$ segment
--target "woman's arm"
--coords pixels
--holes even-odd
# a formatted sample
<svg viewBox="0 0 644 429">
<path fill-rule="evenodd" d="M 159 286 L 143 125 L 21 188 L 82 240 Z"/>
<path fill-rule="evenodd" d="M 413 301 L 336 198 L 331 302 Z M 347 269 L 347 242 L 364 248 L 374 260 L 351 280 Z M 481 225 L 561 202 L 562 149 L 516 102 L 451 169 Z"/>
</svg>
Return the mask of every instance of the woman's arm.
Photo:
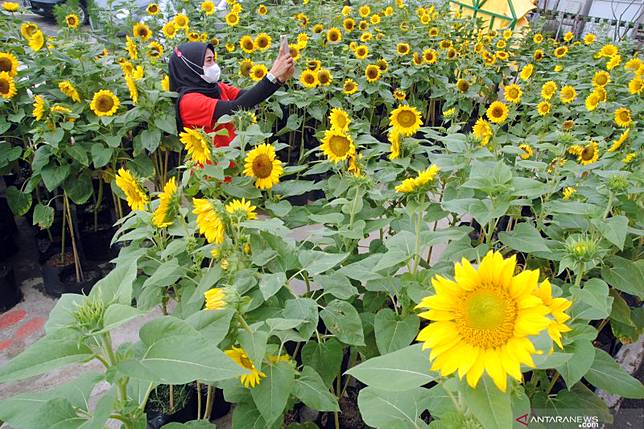
<svg viewBox="0 0 644 429">
<path fill-rule="evenodd" d="M 236 110 L 243 108 L 251 108 L 263 101 L 275 93 L 280 86 L 279 84 L 273 84 L 266 77 L 249 89 L 240 90 L 238 97 L 234 100 L 227 101 L 221 100 L 217 102 L 213 116 L 214 122 L 222 116 L 226 114 L 231 114 Z"/>
</svg>

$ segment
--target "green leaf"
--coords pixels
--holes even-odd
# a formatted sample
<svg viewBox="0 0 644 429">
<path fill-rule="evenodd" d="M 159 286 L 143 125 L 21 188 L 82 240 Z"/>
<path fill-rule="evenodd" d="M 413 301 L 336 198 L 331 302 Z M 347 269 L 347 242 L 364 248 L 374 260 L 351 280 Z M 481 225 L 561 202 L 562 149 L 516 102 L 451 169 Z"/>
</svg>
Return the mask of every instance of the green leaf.
<svg viewBox="0 0 644 429">
<path fill-rule="evenodd" d="M 235 405 L 233 410 L 232 425 L 232 429 L 265 429 L 269 428 L 258 410 L 252 402 L 245 401 Z M 276 422 L 277 425 L 280 422 Z"/>
<path fill-rule="evenodd" d="M 289 213 L 293 206 L 286 200 L 282 200 L 278 202 L 268 201 L 265 204 L 265 208 L 273 212 L 273 215 L 279 218 L 283 218 Z"/>
<path fill-rule="evenodd" d="M 103 321 L 104 323 L 103 328 L 100 332 L 108 332 L 113 329 L 140 316 L 145 314 L 136 308 L 129 305 L 114 303 L 107 308 L 105 312 Z"/>
<path fill-rule="evenodd" d="M 473 389 L 466 383 L 461 383 L 461 391 L 464 396 L 465 402 L 474 415 L 478 419 L 485 429 L 503 429 L 512 427 L 513 420 L 510 391 L 502 392 L 497 387 L 489 376 L 485 375 L 479 380 L 477 387 Z"/>
<path fill-rule="evenodd" d="M 415 314 L 411 314 L 402 319 L 392 310 L 388 308 L 383 308 L 376 314 L 374 322 L 374 332 L 379 352 L 383 355 L 403 348 L 409 345 L 417 335 L 420 322 L 419 318 Z"/>
<path fill-rule="evenodd" d="M 564 379 L 569 389 L 577 383 L 588 371 L 592 366 L 595 356 L 595 348 L 589 340 L 584 339 L 580 339 L 565 347 L 564 351 L 573 355 L 571 359 L 567 360 L 563 365 L 557 368 L 557 369 Z"/>
<path fill-rule="evenodd" d="M 272 425 L 282 414 L 285 408 L 294 384 L 294 371 L 291 365 L 287 362 L 279 362 L 265 368 L 266 378 L 262 379 L 260 383 L 251 390 L 251 394 L 254 402 L 268 426 Z"/>
<path fill-rule="evenodd" d="M 136 257 L 130 258 L 124 263 L 118 263 L 116 267 L 102 279 L 96 283 L 90 292 L 89 296 L 98 298 L 105 304 L 116 302 L 121 304 L 130 305 L 132 300 L 132 284 L 136 278 L 139 253 Z"/>
<path fill-rule="evenodd" d="M 217 429 L 215 424 L 205 420 L 194 420 L 184 423 L 180 423 L 174 422 L 163 425 L 161 429 Z"/>
<path fill-rule="evenodd" d="M 40 339 L 10 361 L 0 369 L 0 382 L 6 382 L 25 378 L 44 373 L 63 366 L 88 360 L 93 354 L 92 350 L 81 342 L 79 332 L 70 328 L 56 330 L 57 331 Z"/>
<path fill-rule="evenodd" d="M 641 382 L 630 375 L 607 353 L 600 349 L 596 349 L 595 357 L 592 365 L 589 371 L 585 374 L 584 378 L 593 385 L 610 393 L 633 399 L 644 399 L 644 387 Z"/>
<path fill-rule="evenodd" d="M 88 174 L 82 174 L 76 177 L 70 176 L 64 183 L 63 188 L 71 200 L 76 204 L 84 204 L 91 196 L 94 190 L 91 179 Z"/>
<path fill-rule="evenodd" d="M 358 398 L 358 404 L 362 418 L 370 426 L 379 429 L 401 429 L 405 428 L 416 429 L 420 428 L 424 423 L 420 420 L 420 416 L 427 407 L 427 390 L 421 388 L 417 388 L 400 392 L 393 392 L 386 390 L 381 390 L 370 386 L 360 390 Z"/>
<path fill-rule="evenodd" d="M 142 288 L 155 287 L 166 287 L 174 284 L 185 275 L 185 268 L 180 267 L 177 259 L 173 258 L 160 264 L 154 272 L 143 284 Z"/>
<path fill-rule="evenodd" d="M 32 199 L 31 194 L 27 193 L 23 193 L 14 186 L 11 186 L 6 189 L 7 202 L 10 208 L 14 215 L 18 216 L 22 216 L 27 213 L 32 203 Z"/>
<path fill-rule="evenodd" d="M 597 416 L 600 422 L 613 423 L 613 417 L 605 402 L 587 387 L 582 383 L 578 383 L 570 390 L 561 390 L 554 398 L 539 394 L 534 397 L 532 403 L 533 408 L 537 408 L 546 411 L 545 415 L 560 416 L 578 416 L 582 409 L 586 419 L 593 416 Z M 576 423 L 567 427 L 579 427 Z"/>
<path fill-rule="evenodd" d="M 350 253 L 334 254 L 312 250 L 304 250 L 299 253 L 298 259 L 302 265 L 302 269 L 307 271 L 311 277 L 324 273 L 337 265 L 348 257 Z"/>
<path fill-rule="evenodd" d="M 296 298 L 285 301 L 284 308 L 282 315 L 286 318 L 306 320 L 306 322 L 297 327 L 297 330 L 307 341 L 316 330 L 319 318 L 317 302 L 310 298 Z"/>
<path fill-rule="evenodd" d="M 92 159 L 95 168 L 100 168 L 104 166 L 112 159 L 113 149 L 108 147 L 108 148 L 104 147 L 101 143 L 96 143 L 92 145 L 91 150 Z"/>
<path fill-rule="evenodd" d="M 302 349 L 302 360 L 303 364 L 313 367 L 321 376 L 327 386 L 329 386 L 339 373 L 343 357 L 343 348 L 340 342 L 334 338 L 330 338 L 322 343 L 313 342 L 309 342 L 304 345 Z"/>
<path fill-rule="evenodd" d="M 644 278 L 644 273 L 641 268 L 637 264 L 630 260 L 615 255 L 607 258 L 606 262 L 612 267 L 604 266 L 601 272 L 603 279 L 615 288 L 623 292 L 639 297 L 640 299 L 644 298 L 644 281 L 641 280 Z"/>
<path fill-rule="evenodd" d="M 340 340 L 346 344 L 360 346 L 364 345 L 364 336 L 362 324 L 360 317 L 357 311 L 350 303 L 336 299 L 327 305 L 325 309 L 320 312 L 320 316 L 326 325 L 326 328 Z"/>
<path fill-rule="evenodd" d="M 158 148 L 161 138 L 161 132 L 156 127 L 152 129 L 147 129 L 142 131 L 140 135 L 142 146 L 150 152 L 154 152 Z"/>
<path fill-rule="evenodd" d="M 59 187 L 68 176 L 70 172 L 71 168 L 69 164 L 59 165 L 49 164 L 42 168 L 40 173 L 43 181 L 48 191 L 52 192 Z"/>
<path fill-rule="evenodd" d="M 77 412 L 67 399 L 63 398 L 50 399 L 43 407 L 42 412 L 38 416 L 36 423 L 40 428 L 57 429 L 73 429 L 78 428 L 86 422 L 86 419 L 78 416 Z"/>
<path fill-rule="evenodd" d="M 280 290 L 286 283 L 287 279 L 284 272 L 278 272 L 280 273 L 266 274 L 261 274 L 259 285 L 260 290 L 265 300 L 267 300 Z"/>
<path fill-rule="evenodd" d="M 267 341 L 269 336 L 268 332 L 260 331 L 249 332 L 248 330 L 239 330 L 238 336 L 238 340 L 248 357 L 258 370 L 261 370 L 263 361 L 265 354 Z"/>
<path fill-rule="evenodd" d="M 332 395 L 319 374 L 314 369 L 309 366 L 304 366 L 301 374 L 295 382 L 293 394 L 305 403 L 309 407 L 315 410 L 322 411 L 340 411 L 336 397 Z"/>
<path fill-rule="evenodd" d="M 423 344 L 415 344 L 397 351 L 370 359 L 350 369 L 346 373 L 353 376 L 365 384 L 381 389 L 399 392 L 412 389 L 428 383 L 436 379 L 437 374 L 430 371 L 429 352 L 421 350 Z"/>
<path fill-rule="evenodd" d="M 523 222 L 516 225 L 511 233 L 505 232 L 499 232 L 499 238 L 503 244 L 515 250 L 526 253 L 539 252 L 549 252 L 549 249 L 545 241 L 536 228 L 532 224 Z"/>
<path fill-rule="evenodd" d="M 217 345 L 225 338 L 230 328 L 230 323 L 234 314 L 233 309 L 211 310 L 204 309 L 189 316 L 186 320 L 191 326 L 201 333 L 205 340 Z"/>
<path fill-rule="evenodd" d="M 87 155 L 87 151 L 79 144 L 75 144 L 66 148 L 68 154 L 82 165 L 88 168 L 89 164 L 89 160 Z"/>
<path fill-rule="evenodd" d="M 318 275 L 313 278 L 314 282 L 318 284 L 327 292 L 337 298 L 346 300 L 358 294 L 358 290 L 352 285 L 349 279 L 345 276 L 336 272 L 329 275 Z"/>
<path fill-rule="evenodd" d="M 622 215 L 604 219 L 606 220 L 593 219 L 592 223 L 606 239 L 617 246 L 622 251 L 626 237 L 628 225 L 628 218 Z"/>
<path fill-rule="evenodd" d="M 570 314 L 574 319 L 595 320 L 607 318 L 610 314 L 613 298 L 609 296 L 609 289 L 607 284 L 603 280 L 596 278 L 586 281 L 583 288 L 571 287 L 572 298 L 573 304 L 570 310 Z"/>
<path fill-rule="evenodd" d="M 53 223 L 54 217 L 54 208 L 47 205 L 43 205 L 42 203 L 38 203 L 34 208 L 33 215 L 33 225 L 39 226 L 42 229 L 50 228 Z"/>
<path fill-rule="evenodd" d="M 155 118 L 154 124 L 160 129 L 172 135 L 177 135 L 176 122 L 174 118 L 174 114 L 165 114 Z"/>
</svg>

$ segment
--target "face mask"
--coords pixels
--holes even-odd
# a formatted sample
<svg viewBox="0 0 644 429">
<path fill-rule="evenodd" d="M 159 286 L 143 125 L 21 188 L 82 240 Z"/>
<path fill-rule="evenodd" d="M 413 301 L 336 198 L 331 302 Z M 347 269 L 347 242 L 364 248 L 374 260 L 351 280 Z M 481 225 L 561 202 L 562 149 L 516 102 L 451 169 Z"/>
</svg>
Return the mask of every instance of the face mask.
<svg viewBox="0 0 644 429">
<path fill-rule="evenodd" d="M 203 67 L 204 73 L 205 74 L 201 75 L 202 79 L 209 83 L 214 83 L 218 81 L 219 80 L 221 71 L 219 66 L 216 62 L 211 66 L 207 67 Z"/>
</svg>

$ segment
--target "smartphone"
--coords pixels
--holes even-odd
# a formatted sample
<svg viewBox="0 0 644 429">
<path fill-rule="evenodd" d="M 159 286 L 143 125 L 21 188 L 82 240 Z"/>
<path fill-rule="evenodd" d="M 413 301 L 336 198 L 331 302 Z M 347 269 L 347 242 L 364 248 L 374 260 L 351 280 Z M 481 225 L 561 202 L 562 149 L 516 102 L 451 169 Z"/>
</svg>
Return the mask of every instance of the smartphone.
<svg viewBox="0 0 644 429">
<path fill-rule="evenodd" d="M 281 51 L 286 53 L 290 51 L 289 50 L 287 35 L 280 35 L 280 47 Z"/>
</svg>

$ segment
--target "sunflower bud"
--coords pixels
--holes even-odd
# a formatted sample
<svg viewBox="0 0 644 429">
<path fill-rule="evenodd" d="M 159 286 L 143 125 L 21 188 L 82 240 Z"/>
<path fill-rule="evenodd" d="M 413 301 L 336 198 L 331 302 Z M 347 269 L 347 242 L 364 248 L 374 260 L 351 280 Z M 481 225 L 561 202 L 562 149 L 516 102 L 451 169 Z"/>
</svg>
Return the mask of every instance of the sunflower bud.
<svg viewBox="0 0 644 429">
<path fill-rule="evenodd" d="M 223 259 L 220 261 L 220 265 L 221 269 L 225 271 L 228 270 L 229 266 L 229 261 L 227 259 Z"/>
<path fill-rule="evenodd" d="M 628 181 L 625 177 L 621 176 L 613 176 L 608 179 L 607 185 L 609 189 L 615 193 L 619 193 L 627 191 L 629 185 Z"/>
<path fill-rule="evenodd" d="M 88 297 L 82 305 L 78 306 L 77 310 L 73 314 L 74 319 L 84 332 L 93 332 L 102 329 L 103 319 L 105 311 L 105 304 L 101 301 L 97 299 Z"/>
<path fill-rule="evenodd" d="M 571 259 L 575 260 L 577 262 L 588 262 L 597 257 L 598 251 L 599 250 L 596 242 L 592 240 L 582 236 L 583 237 L 569 238 L 566 243 L 566 251 Z"/>
</svg>

